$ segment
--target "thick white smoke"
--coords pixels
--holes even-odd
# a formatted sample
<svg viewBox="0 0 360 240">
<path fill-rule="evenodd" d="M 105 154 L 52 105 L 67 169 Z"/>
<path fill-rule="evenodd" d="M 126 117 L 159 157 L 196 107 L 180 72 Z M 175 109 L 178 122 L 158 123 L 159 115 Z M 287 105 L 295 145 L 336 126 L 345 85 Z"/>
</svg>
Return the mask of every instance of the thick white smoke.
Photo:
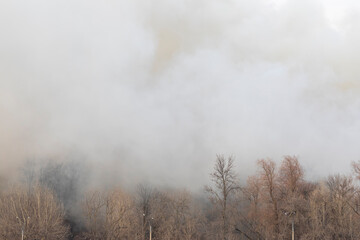
<svg viewBox="0 0 360 240">
<path fill-rule="evenodd" d="M 360 67 L 359 3 L 355 1 L 315 1 L 277 0 L 272 1 L 216 0 L 92 1 L 77 0 L 35 1 L 0 1 L 0 143 L 1 175 L 9 174 L 28 158 L 61 159 L 74 152 L 83 156 L 89 164 L 95 166 L 94 181 L 133 183 L 146 180 L 159 184 L 179 185 L 193 188 L 200 187 L 207 181 L 216 153 L 235 154 L 238 169 L 244 179 L 254 168 L 254 161 L 267 156 L 279 161 L 284 154 L 298 155 L 310 177 L 349 171 L 350 162 L 359 159 L 360 151 L 358 144 L 360 129 Z"/>
</svg>

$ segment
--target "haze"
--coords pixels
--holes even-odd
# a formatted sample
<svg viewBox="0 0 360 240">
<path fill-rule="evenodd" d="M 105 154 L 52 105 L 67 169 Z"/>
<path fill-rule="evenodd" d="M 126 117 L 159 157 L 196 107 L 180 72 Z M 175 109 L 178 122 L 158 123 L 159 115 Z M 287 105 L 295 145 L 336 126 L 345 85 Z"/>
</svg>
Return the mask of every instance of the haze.
<svg viewBox="0 0 360 240">
<path fill-rule="evenodd" d="M 92 166 L 94 178 L 107 182 L 115 181 L 130 184 L 143 181 L 166 185 L 199 188 L 207 182 L 217 153 L 236 156 L 236 169 L 244 180 L 254 169 L 256 159 L 269 157 L 279 162 L 284 155 L 296 155 L 304 166 L 307 178 L 318 178 L 334 172 L 350 172 L 350 162 L 359 160 L 360 152 L 358 141 L 360 130 L 360 67 L 360 34 L 359 3 L 355 1 L 283 1 L 158 0 L 148 1 L 38 0 L 32 1 L 18 0 L 8 1 L 2 0 L 0 6 L 0 174 L 8 178 L 28 159 L 57 159 L 78 158 Z"/>
</svg>

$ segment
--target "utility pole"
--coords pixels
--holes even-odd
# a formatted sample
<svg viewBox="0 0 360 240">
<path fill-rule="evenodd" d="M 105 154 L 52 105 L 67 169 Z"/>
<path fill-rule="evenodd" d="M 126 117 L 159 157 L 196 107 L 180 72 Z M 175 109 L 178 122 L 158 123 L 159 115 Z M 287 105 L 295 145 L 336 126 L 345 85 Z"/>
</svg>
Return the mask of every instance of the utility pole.
<svg viewBox="0 0 360 240">
<path fill-rule="evenodd" d="M 292 212 L 287 212 L 283 213 L 285 214 L 285 216 L 291 217 L 292 223 L 292 240 L 295 240 L 294 231 L 294 217 L 296 213 L 296 211 L 290 211 Z"/>
</svg>

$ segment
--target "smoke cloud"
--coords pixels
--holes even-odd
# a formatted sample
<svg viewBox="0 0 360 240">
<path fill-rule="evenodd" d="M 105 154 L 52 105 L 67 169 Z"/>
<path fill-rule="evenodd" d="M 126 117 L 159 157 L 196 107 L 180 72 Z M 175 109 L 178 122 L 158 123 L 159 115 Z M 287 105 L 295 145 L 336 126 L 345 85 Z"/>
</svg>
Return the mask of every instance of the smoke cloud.
<svg viewBox="0 0 360 240">
<path fill-rule="evenodd" d="M 0 174 L 8 177 L 27 159 L 64 159 L 75 154 L 92 167 L 93 182 L 134 184 L 140 181 L 197 188 L 206 183 L 217 152 L 236 156 L 237 168 L 243 179 L 255 168 L 255 161 L 259 158 L 269 157 L 279 161 L 283 155 L 297 155 L 304 166 L 308 177 L 320 177 L 335 172 L 349 172 L 351 161 L 359 160 L 360 106 L 360 34 L 359 3 L 355 1 L 285 0 L 268 1 L 173 0 L 135 1 L 33 0 L 0 1 Z"/>
</svg>

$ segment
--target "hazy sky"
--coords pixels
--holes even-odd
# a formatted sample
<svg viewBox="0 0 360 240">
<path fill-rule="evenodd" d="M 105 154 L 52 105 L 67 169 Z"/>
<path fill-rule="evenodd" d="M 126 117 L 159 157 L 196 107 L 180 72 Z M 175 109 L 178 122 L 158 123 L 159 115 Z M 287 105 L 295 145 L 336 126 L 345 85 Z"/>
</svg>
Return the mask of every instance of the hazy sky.
<svg viewBox="0 0 360 240">
<path fill-rule="evenodd" d="M 322 177 L 334 172 L 349 173 L 350 162 L 360 160 L 360 5 L 359 1 L 311 0 L 153 0 L 104 1 L 86 0 L 0 0 L 0 173 L 7 176 L 26 159 L 62 159 L 74 154 L 79 155 L 96 169 L 94 174 L 105 181 L 117 181 L 128 183 L 146 180 L 159 184 L 181 185 L 189 188 L 200 187 L 206 183 L 217 153 L 236 155 L 236 166 L 243 179 L 254 171 L 256 159 L 270 157 L 279 162 L 284 155 L 295 155 L 299 157 L 308 177 Z"/>
</svg>

